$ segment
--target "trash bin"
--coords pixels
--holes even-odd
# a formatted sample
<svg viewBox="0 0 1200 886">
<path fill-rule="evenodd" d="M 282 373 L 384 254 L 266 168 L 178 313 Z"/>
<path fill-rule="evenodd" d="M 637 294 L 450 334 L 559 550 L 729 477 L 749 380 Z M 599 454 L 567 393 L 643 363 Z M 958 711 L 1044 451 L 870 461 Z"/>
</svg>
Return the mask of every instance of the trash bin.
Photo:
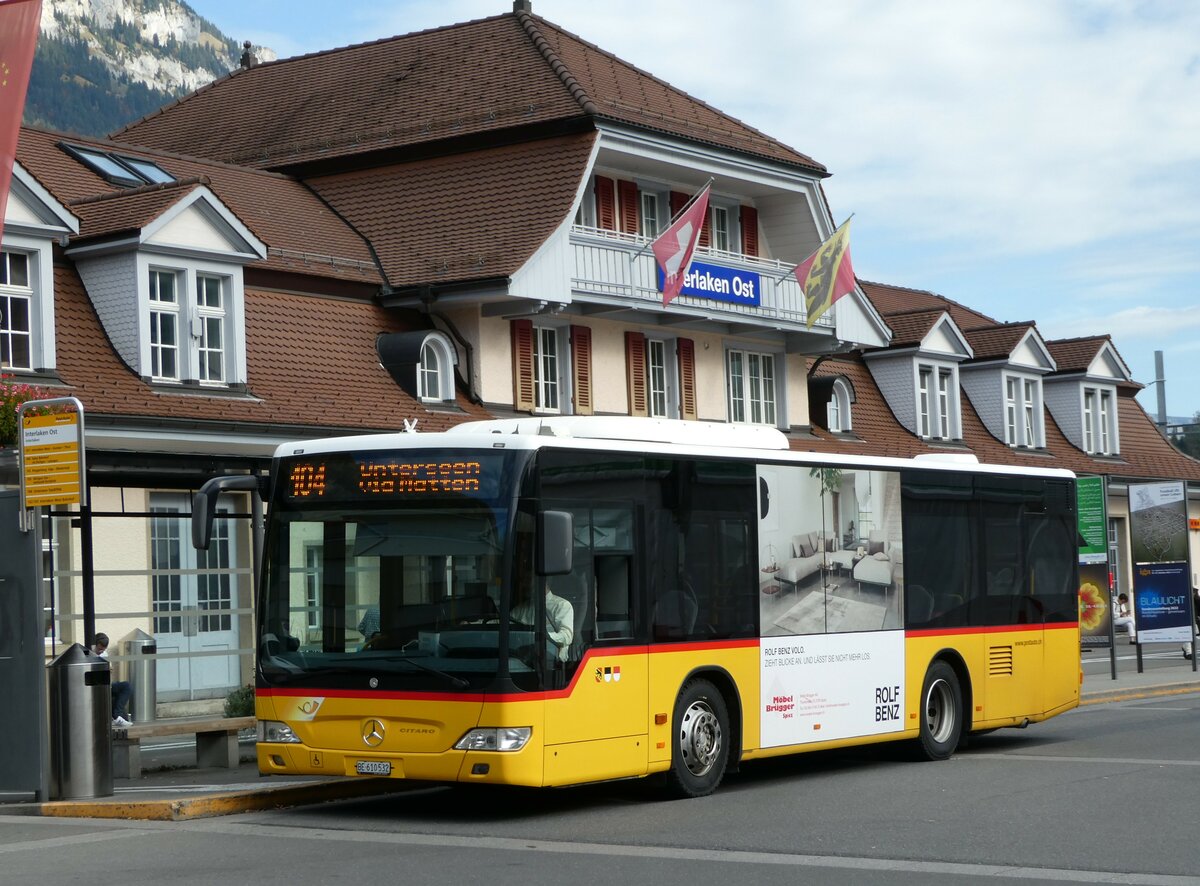
<svg viewBox="0 0 1200 886">
<path fill-rule="evenodd" d="M 79 644 L 74 644 L 48 664 L 51 767 L 49 791 L 51 799 L 85 799 L 113 795 L 111 713 L 111 673 L 108 661 Z"/>
<path fill-rule="evenodd" d="M 132 687 L 132 701 L 130 711 L 135 723 L 155 721 L 156 715 L 156 640 L 138 628 L 120 640 L 119 652 L 125 660 L 118 663 L 118 679 L 129 681 Z"/>
</svg>

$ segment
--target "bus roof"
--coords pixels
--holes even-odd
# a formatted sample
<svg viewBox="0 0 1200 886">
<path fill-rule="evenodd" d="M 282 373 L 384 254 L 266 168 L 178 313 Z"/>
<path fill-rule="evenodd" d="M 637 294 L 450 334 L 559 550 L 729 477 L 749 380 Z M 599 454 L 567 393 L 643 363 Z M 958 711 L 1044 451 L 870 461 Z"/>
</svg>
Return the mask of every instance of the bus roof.
<svg viewBox="0 0 1200 886">
<path fill-rule="evenodd" d="M 788 437 L 774 427 L 621 416 L 548 416 L 466 422 L 444 432 L 423 433 L 414 430 L 395 434 L 351 436 L 284 443 L 275 451 L 276 458 L 328 452 L 460 448 L 534 449 L 545 447 L 673 454 L 699 456 L 731 456 L 774 462 L 832 465 L 848 468 L 918 468 L 1037 476 L 1074 477 L 1070 470 L 1052 467 L 1039 468 L 980 463 L 971 452 L 926 453 L 910 458 L 837 454 L 790 449 Z"/>
</svg>

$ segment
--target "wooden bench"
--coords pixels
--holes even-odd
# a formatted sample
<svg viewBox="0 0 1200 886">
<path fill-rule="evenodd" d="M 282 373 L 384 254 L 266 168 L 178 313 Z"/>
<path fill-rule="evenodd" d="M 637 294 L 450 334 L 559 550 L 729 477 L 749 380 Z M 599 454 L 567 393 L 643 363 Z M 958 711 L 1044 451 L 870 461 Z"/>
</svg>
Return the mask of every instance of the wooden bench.
<svg viewBox="0 0 1200 886">
<path fill-rule="evenodd" d="M 256 727 L 255 716 L 231 718 L 219 717 L 183 718 L 132 724 L 123 728 L 114 728 L 112 734 L 113 756 L 113 776 L 117 778 L 137 778 L 141 777 L 140 743 L 142 739 L 195 734 L 197 767 L 235 768 L 239 765 L 240 755 L 238 738 L 240 730 Z"/>
</svg>

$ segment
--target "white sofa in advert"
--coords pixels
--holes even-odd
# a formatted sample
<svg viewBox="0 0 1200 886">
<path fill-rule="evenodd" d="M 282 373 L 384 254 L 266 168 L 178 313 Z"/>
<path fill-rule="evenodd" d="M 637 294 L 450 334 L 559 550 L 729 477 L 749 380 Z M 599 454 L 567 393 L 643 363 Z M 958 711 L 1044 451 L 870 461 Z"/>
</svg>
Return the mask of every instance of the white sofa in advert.
<svg viewBox="0 0 1200 886">
<path fill-rule="evenodd" d="M 791 542 L 792 556 L 780 565 L 780 569 L 775 576 L 777 580 L 796 585 L 820 569 L 827 554 L 826 545 L 831 544 L 837 550 L 837 542 L 830 538 L 828 542 L 819 530 L 794 535 Z"/>
</svg>

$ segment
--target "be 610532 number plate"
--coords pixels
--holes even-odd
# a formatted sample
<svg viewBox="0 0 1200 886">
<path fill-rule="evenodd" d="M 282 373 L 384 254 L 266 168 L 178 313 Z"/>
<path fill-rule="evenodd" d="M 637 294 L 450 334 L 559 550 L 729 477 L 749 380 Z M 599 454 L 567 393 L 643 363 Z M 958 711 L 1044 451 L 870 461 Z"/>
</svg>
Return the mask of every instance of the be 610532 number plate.
<svg viewBox="0 0 1200 886">
<path fill-rule="evenodd" d="M 372 775 L 390 775 L 392 767 L 390 761 L 356 761 L 355 770 L 357 774 Z"/>
</svg>

